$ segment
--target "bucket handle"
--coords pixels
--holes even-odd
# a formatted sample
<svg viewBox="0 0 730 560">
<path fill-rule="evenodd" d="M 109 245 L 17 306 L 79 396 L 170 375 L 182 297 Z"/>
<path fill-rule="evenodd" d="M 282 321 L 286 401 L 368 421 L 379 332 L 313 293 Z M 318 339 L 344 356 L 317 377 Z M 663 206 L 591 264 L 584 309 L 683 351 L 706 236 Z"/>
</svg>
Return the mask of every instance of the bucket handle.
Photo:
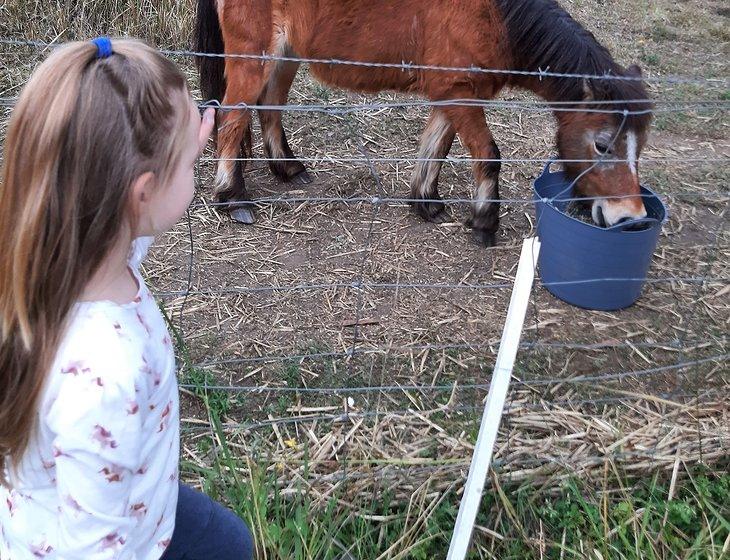
<svg viewBox="0 0 730 560">
<path fill-rule="evenodd" d="M 551 173 L 550 169 L 553 164 L 556 163 L 555 158 L 551 158 L 549 159 L 548 159 L 541 174 L 541 176 Z"/>
<path fill-rule="evenodd" d="M 565 192 L 570 191 L 582 176 L 589 171 L 593 167 L 589 167 L 579 175 L 563 189 L 553 196 L 548 199 L 549 204 L 552 206 L 556 199 L 563 195 Z M 550 168 L 552 164 L 556 163 L 555 158 L 550 158 L 547 162 L 543 170 L 542 176 L 550 173 Z"/>
<path fill-rule="evenodd" d="M 576 181 L 573 181 L 565 188 L 552 197 L 543 201 L 548 202 L 552 207 L 555 200 L 573 187 Z M 550 169 L 552 165 L 556 163 L 556 158 L 551 158 L 547 160 L 547 161 L 542 172 L 541 177 L 547 175 L 551 173 Z"/>
<path fill-rule="evenodd" d="M 631 228 L 633 226 L 648 224 L 657 224 L 661 221 L 655 218 L 645 217 L 644 218 L 629 220 L 619 223 L 607 228 L 603 228 L 607 231 L 620 232 L 624 232 L 627 228 Z"/>
</svg>

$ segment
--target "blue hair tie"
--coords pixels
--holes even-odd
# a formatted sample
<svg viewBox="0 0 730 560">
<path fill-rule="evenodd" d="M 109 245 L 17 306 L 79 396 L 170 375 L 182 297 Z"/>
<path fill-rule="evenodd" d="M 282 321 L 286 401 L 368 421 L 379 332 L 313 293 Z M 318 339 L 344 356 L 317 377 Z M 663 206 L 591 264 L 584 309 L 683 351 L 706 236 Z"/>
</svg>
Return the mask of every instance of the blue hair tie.
<svg viewBox="0 0 730 560">
<path fill-rule="evenodd" d="M 95 45 L 97 49 L 96 58 L 98 59 L 107 58 L 111 56 L 113 52 L 111 41 L 108 37 L 98 37 L 90 42 Z"/>
</svg>

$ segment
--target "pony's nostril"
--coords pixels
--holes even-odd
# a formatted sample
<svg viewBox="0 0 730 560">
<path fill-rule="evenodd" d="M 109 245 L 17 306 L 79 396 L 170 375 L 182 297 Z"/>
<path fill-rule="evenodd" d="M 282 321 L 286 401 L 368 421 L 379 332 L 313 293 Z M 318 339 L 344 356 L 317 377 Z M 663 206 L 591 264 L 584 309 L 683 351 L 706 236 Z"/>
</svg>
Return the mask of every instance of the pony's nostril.
<svg viewBox="0 0 730 560">
<path fill-rule="evenodd" d="M 632 218 L 628 217 L 624 217 L 620 219 L 616 222 L 616 225 L 624 223 L 630 220 Z"/>
</svg>

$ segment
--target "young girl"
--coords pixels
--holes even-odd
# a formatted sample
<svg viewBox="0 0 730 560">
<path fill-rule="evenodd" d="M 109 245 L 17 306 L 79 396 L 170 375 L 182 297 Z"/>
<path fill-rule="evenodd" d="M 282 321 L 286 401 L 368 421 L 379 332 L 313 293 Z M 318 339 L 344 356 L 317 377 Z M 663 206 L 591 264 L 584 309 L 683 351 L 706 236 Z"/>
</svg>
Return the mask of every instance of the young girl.
<svg viewBox="0 0 730 560">
<path fill-rule="evenodd" d="M 179 440 L 178 398 L 173 349 L 163 318 L 137 269 L 153 236 L 166 231 L 183 215 L 193 196 L 193 167 L 214 125 L 212 110 L 199 117 L 181 73 L 172 63 L 139 41 L 99 39 L 88 43 L 73 43 L 54 51 L 36 71 L 18 99 L 7 131 L 0 201 L 0 557 L 4 560 L 39 559 L 251 559 L 253 546 L 249 530 L 232 512 L 178 482 Z"/>
</svg>

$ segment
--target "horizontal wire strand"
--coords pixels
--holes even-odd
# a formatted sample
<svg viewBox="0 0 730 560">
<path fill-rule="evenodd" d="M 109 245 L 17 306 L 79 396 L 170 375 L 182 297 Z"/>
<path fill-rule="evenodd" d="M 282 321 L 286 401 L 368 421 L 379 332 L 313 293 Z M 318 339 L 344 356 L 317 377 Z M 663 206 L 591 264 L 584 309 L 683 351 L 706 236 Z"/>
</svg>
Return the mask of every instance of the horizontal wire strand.
<svg viewBox="0 0 730 560">
<path fill-rule="evenodd" d="M 596 74 L 555 72 L 548 69 L 526 70 L 518 70 L 499 68 L 485 68 L 474 66 L 446 66 L 419 64 L 404 61 L 396 63 L 361 61 L 332 58 L 326 59 L 322 58 L 283 56 L 264 53 L 259 54 L 247 53 L 212 53 L 189 50 L 160 49 L 160 52 L 168 56 L 177 56 L 207 58 L 233 58 L 266 62 L 294 62 L 302 64 L 340 65 L 373 68 L 397 69 L 404 71 L 431 71 L 530 77 L 541 79 L 552 78 L 561 78 L 628 81 L 638 81 L 652 83 L 684 83 L 705 84 L 722 86 L 730 83 L 728 78 L 712 78 L 693 76 L 668 75 L 662 76 L 639 76 L 627 75 L 623 76 L 610 73 Z M 41 48 L 57 48 L 63 46 L 64 42 L 48 42 L 35 40 L 10 38 L 0 38 L 0 44 Z"/>
</svg>

